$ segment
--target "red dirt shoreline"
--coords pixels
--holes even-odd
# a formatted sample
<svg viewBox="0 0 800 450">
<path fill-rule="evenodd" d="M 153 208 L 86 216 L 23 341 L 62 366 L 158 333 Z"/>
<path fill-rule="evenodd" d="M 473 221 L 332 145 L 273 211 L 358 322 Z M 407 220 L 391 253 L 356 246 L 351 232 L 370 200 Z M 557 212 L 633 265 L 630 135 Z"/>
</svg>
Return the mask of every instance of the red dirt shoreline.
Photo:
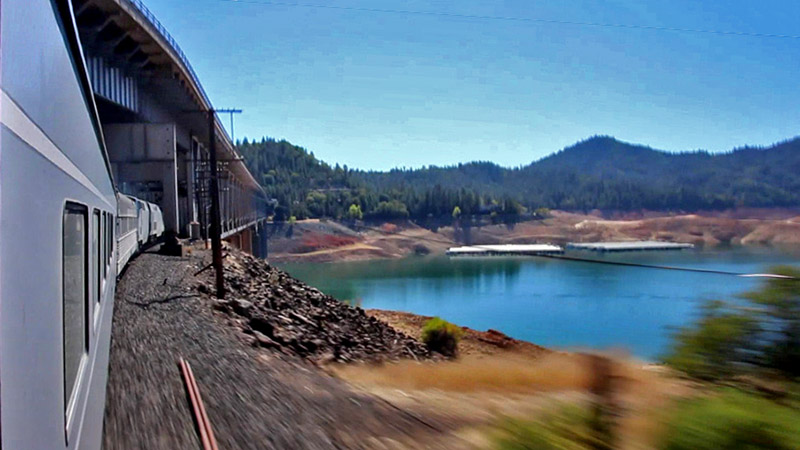
<svg viewBox="0 0 800 450">
<path fill-rule="evenodd" d="M 691 243 L 701 247 L 732 246 L 775 246 L 800 247 L 800 215 L 790 210 L 729 211 L 703 215 L 699 214 L 658 215 L 654 213 L 628 214 L 617 220 L 605 218 L 599 213 L 583 214 L 555 211 L 549 219 L 520 222 L 511 226 L 502 224 L 468 228 L 449 226 L 443 227 L 434 232 L 409 222 L 384 224 L 369 228 L 353 229 L 331 221 L 309 220 L 299 222 L 289 229 L 276 233 L 270 242 L 271 253 L 269 259 L 275 262 L 323 262 L 399 258 L 415 254 L 442 254 L 448 247 L 465 244 L 507 244 L 552 243 L 561 245 L 571 242 L 654 240 Z"/>
</svg>

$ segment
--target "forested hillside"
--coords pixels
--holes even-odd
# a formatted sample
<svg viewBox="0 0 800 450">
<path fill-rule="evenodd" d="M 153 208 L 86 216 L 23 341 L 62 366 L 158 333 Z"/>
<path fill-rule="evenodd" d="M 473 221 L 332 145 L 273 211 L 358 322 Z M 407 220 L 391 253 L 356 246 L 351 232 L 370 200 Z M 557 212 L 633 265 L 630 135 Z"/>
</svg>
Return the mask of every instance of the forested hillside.
<svg viewBox="0 0 800 450">
<path fill-rule="evenodd" d="M 506 218 L 539 208 L 574 210 L 672 210 L 691 211 L 740 207 L 777 207 L 800 206 L 800 137 L 766 148 L 744 148 L 721 154 L 702 152 L 670 153 L 622 142 L 610 137 L 601 136 L 588 139 L 523 167 L 510 169 L 488 162 L 478 162 L 446 167 L 367 172 L 329 166 L 306 151 L 287 142 L 264 139 L 259 142 L 243 142 L 239 147 L 250 168 L 266 189 L 280 204 L 279 217 L 353 217 L 362 216 L 386 219 L 408 217 L 417 218 L 451 216 L 458 205 L 457 214 L 472 215 L 485 214 Z"/>
<path fill-rule="evenodd" d="M 277 220 L 284 220 L 293 215 L 299 218 L 331 216 L 338 216 L 341 212 L 342 204 L 346 203 L 345 209 L 353 202 L 360 203 L 367 192 L 361 180 L 354 177 L 348 168 L 337 165 L 333 167 L 316 159 L 312 153 L 285 141 L 264 138 L 259 142 L 250 142 L 246 139 L 237 146 L 251 172 L 267 192 L 268 197 L 277 199 L 278 203 L 275 213 Z"/>
<path fill-rule="evenodd" d="M 523 210 L 520 204 L 509 196 L 496 195 L 480 190 L 481 186 L 459 186 L 452 182 L 447 188 L 437 183 L 414 187 L 414 183 L 383 189 L 374 185 L 364 172 L 353 171 L 346 166 L 331 166 L 315 158 L 313 153 L 284 141 L 264 138 L 260 141 L 249 142 L 246 138 L 238 147 L 250 170 L 265 189 L 269 197 L 277 199 L 278 203 L 275 213 L 276 220 L 285 220 L 292 216 L 298 219 L 313 217 L 382 219 L 382 220 L 452 216 L 457 205 L 463 215 L 492 214 L 511 218 Z"/>
</svg>

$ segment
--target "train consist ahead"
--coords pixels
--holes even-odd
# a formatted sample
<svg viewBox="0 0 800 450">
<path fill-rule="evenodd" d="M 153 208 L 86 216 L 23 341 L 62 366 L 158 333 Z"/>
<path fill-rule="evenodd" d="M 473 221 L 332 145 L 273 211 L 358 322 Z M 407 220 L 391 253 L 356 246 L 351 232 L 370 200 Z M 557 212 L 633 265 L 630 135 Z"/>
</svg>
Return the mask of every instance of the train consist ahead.
<svg viewBox="0 0 800 450">
<path fill-rule="evenodd" d="M 0 449 L 55 449 L 100 448 L 101 442 L 114 296 L 117 275 L 138 250 L 164 233 L 164 220 L 159 206 L 119 193 L 114 183 L 91 88 L 69 2 L 44 0 L 1 0 L 0 5 L 0 59 L 2 66 L 0 93 L 0 329 Z"/>
<path fill-rule="evenodd" d="M 121 274 L 123 269 L 130 259 L 134 255 L 144 246 L 159 239 L 164 231 L 164 221 L 162 212 L 158 205 L 141 200 L 132 196 L 117 194 L 117 225 L 115 234 L 117 245 L 117 254 L 116 265 L 117 275 Z"/>
</svg>

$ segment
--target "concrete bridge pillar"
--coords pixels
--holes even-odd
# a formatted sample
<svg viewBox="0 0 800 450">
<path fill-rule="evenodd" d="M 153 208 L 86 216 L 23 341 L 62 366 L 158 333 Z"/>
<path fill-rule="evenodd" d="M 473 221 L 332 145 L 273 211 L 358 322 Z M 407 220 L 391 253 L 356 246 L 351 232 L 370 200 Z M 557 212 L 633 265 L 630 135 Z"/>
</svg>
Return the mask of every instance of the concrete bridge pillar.
<svg viewBox="0 0 800 450">
<path fill-rule="evenodd" d="M 104 125 L 103 130 L 115 179 L 122 192 L 158 204 L 163 212 L 166 230 L 181 232 L 178 199 L 176 126 L 172 123 L 119 123 Z"/>
</svg>

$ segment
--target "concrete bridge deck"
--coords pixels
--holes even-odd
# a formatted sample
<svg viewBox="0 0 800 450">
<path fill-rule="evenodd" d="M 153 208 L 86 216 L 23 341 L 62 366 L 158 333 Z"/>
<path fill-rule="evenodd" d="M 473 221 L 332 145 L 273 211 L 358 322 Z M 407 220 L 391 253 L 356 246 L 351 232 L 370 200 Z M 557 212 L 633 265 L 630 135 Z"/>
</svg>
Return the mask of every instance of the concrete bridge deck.
<svg viewBox="0 0 800 450">
<path fill-rule="evenodd" d="M 163 211 L 166 229 L 175 231 L 181 236 L 208 237 L 210 225 L 210 179 L 215 172 L 218 178 L 222 234 L 241 240 L 251 240 L 253 235 L 235 236 L 253 227 L 264 218 L 267 200 L 264 192 L 247 168 L 217 115 L 210 120 L 208 114 L 214 107 L 185 54 L 164 27 L 140 0 L 72 0 L 75 18 L 80 35 L 85 65 L 94 95 L 95 107 L 102 130 L 108 159 L 116 186 L 121 192 L 158 204 Z M 218 161 L 216 167 L 211 167 L 210 154 L 212 128 Z"/>
</svg>

